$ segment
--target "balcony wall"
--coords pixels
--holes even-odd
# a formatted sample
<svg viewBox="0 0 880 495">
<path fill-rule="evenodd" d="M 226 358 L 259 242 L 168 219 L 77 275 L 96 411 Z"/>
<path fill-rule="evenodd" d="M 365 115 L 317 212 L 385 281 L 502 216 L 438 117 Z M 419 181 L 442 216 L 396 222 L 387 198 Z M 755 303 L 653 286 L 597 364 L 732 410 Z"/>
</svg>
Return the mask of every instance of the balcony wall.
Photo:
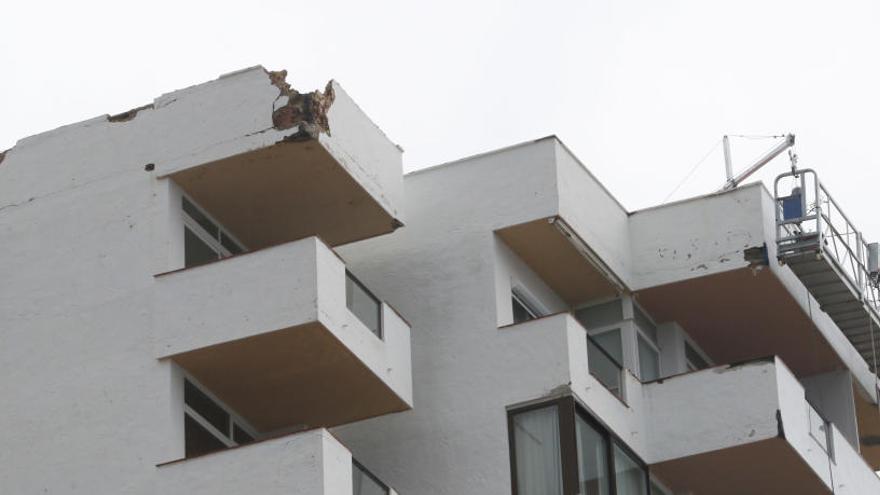
<svg viewBox="0 0 880 495">
<path fill-rule="evenodd" d="M 188 112 L 200 118 L 199 129 L 206 127 L 201 133 L 181 133 L 193 142 L 188 146 L 173 147 L 168 156 L 157 157 L 154 161 L 156 178 L 171 179 L 233 232 L 252 250 L 317 234 L 333 246 L 391 232 L 402 224 L 402 152 L 363 112 L 335 81 L 330 82 L 324 92 L 311 98 L 321 98 L 327 105 L 320 113 L 306 113 L 285 124 L 274 120 L 272 109 L 284 111 L 290 96 L 285 96 L 261 67 L 223 77 L 217 81 L 164 96 L 160 100 L 168 103 L 159 111 L 145 113 L 141 118 L 147 121 L 168 117 L 181 119 L 180 112 Z M 214 127 L 202 125 L 205 121 L 225 123 Z M 216 113 L 208 116 L 208 108 Z M 189 124 L 192 116 L 183 120 Z"/>
<path fill-rule="evenodd" d="M 596 416 L 606 423 L 609 429 L 622 438 L 638 454 L 644 457 L 646 449 L 642 410 L 643 399 L 638 381 L 627 369 L 621 371 L 622 397 L 618 397 L 590 373 L 586 330 L 570 313 L 561 313 L 518 324 L 500 328 L 497 340 L 498 352 L 514 356 L 532 356 L 527 360 L 512 360 L 509 381 L 517 384 L 518 401 L 525 402 L 538 398 L 571 393 Z"/>
<path fill-rule="evenodd" d="M 157 276 L 153 316 L 156 358 L 173 360 L 262 432 L 288 428 L 332 426 L 412 407 L 409 326 L 386 304 L 382 304 L 383 336 L 377 337 L 346 308 L 345 265 L 327 246 L 314 237 Z"/>
<path fill-rule="evenodd" d="M 759 493 L 827 493 L 833 488 L 834 493 L 862 494 L 880 492 L 880 480 L 838 430 L 831 424 L 830 442 L 821 428 L 824 423 L 806 401 L 804 389 L 784 364 L 776 358 L 738 365 L 713 368 L 644 385 L 645 415 L 649 433 L 648 461 L 656 473 L 676 490 L 718 494 Z"/>
<path fill-rule="evenodd" d="M 250 493 L 264 495 L 353 495 L 352 454 L 325 429 L 315 429 L 218 452 L 195 458 L 171 462 L 158 467 L 157 493 L 172 495 L 211 495 L 223 493 Z"/>
<path fill-rule="evenodd" d="M 876 400 L 875 380 L 865 361 L 789 268 L 776 263 L 774 202 L 768 192 L 759 182 L 725 193 L 704 196 L 632 213 L 630 220 L 636 298 L 657 321 L 677 321 L 716 362 L 739 362 L 760 356 L 777 355 L 799 376 L 804 377 L 848 368 L 864 394 Z"/>
</svg>

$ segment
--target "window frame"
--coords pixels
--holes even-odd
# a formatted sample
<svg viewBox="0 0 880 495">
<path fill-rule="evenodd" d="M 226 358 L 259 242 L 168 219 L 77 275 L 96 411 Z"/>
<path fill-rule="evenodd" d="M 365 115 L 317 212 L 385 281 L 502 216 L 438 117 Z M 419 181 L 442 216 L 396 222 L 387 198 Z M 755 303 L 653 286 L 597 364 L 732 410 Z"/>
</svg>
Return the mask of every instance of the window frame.
<svg viewBox="0 0 880 495">
<path fill-rule="evenodd" d="M 658 366 L 658 378 L 662 377 L 663 364 L 664 360 L 659 343 L 659 335 L 653 336 L 638 324 L 637 311 L 659 332 L 659 326 L 651 315 L 630 296 L 625 295 L 618 297 L 612 297 L 597 299 L 572 308 L 571 313 L 581 324 L 591 336 L 596 336 L 615 329 L 620 329 L 622 350 L 621 363 L 625 369 L 629 370 L 640 382 L 646 382 L 642 377 L 640 354 L 639 349 L 639 338 L 641 337 L 656 354 Z M 620 301 L 621 317 L 620 321 L 593 326 L 587 326 L 576 316 L 579 311 L 609 303 L 615 301 Z"/>
<path fill-rule="evenodd" d="M 352 468 L 358 470 L 370 479 L 376 483 L 379 487 L 383 489 L 386 495 L 390 494 L 390 487 L 375 475 L 361 463 L 352 456 Z"/>
<path fill-rule="evenodd" d="M 197 380 L 188 373 L 183 372 L 182 381 L 184 394 L 182 403 L 183 407 L 184 419 L 188 416 L 208 433 L 228 448 L 244 445 L 259 441 L 260 436 L 256 429 Z M 201 393 L 229 416 L 227 425 L 228 435 L 222 432 L 199 412 L 186 403 L 185 390 L 187 381 Z M 252 438 L 251 442 L 243 443 L 236 442 L 234 430 L 236 425 Z"/>
<path fill-rule="evenodd" d="M 523 290 L 518 287 L 513 287 L 511 290 L 511 315 L 513 324 L 525 323 L 525 322 L 540 318 L 543 314 L 536 307 L 529 298 L 523 295 Z M 530 318 L 523 321 L 517 322 L 515 316 L 515 312 L 513 307 L 513 303 L 519 304 L 530 316 Z"/>
<path fill-rule="evenodd" d="M 510 467 L 512 495 L 519 495 L 517 481 L 514 417 L 518 414 L 554 406 L 557 408 L 560 439 L 560 447 L 563 490 L 563 495 L 577 495 L 579 478 L 578 465 L 576 418 L 580 417 L 601 436 L 605 439 L 606 449 L 606 465 L 611 495 L 617 495 L 617 482 L 613 448 L 618 447 L 644 471 L 646 494 L 652 495 L 651 474 L 649 467 L 626 443 L 601 421 L 580 401 L 573 396 L 569 395 L 549 400 L 540 401 L 520 406 L 508 407 L 507 412 L 509 463 Z"/>
<path fill-rule="evenodd" d="M 367 326 L 355 312 L 351 309 L 347 295 L 347 287 L 346 290 L 346 309 L 374 335 L 376 335 L 380 340 L 384 340 L 384 330 L 385 324 L 384 319 L 383 302 L 347 268 L 345 269 L 346 285 L 349 280 L 361 289 L 370 299 L 376 303 L 377 307 L 377 323 L 378 327 L 375 331 Z"/>
<path fill-rule="evenodd" d="M 640 381 L 644 383 L 658 379 L 662 377 L 662 355 L 658 340 L 658 325 L 646 310 L 633 299 L 632 302 L 632 324 L 636 332 L 635 351 L 636 349 L 636 365 L 638 369 L 637 375 Z M 656 353 L 657 369 L 657 377 L 651 380 L 645 380 L 643 377 L 643 371 L 641 368 L 641 350 L 639 344 L 639 337 Z M 639 318 L 635 315 L 638 313 L 654 327 L 654 337 L 650 334 L 638 324 Z"/>
<path fill-rule="evenodd" d="M 218 260 L 247 252 L 248 250 L 246 246 L 220 222 L 184 192 L 181 192 L 180 210 L 183 223 L 185 229 L 189 229 L 195 236 L 218 255 Z M 221 239 L 213 236 L 194 218 L 188 213 L 184 206 L 187 202 L 217 228 L 219 237 L 224 237 L 230 239 L 237 247 L 241 253 L 232 253 L 227 247 L 223 245 Z"/>
<path fill-rule="evenodd" d="M 683 351 L 685 363 L 685 369 L 689 372 L 699 371 L 704 369 L 713 368 L 714 363 L 703 350 L 700 346 L 696 344 L 690 336 L 685 334 L 683 340 Z M 689 348 L 699 357 L 705 362 L 706 366 L 702 368 L 693 365 L 693 364 L 689 358 L 687 350 Z"/>
</svg>

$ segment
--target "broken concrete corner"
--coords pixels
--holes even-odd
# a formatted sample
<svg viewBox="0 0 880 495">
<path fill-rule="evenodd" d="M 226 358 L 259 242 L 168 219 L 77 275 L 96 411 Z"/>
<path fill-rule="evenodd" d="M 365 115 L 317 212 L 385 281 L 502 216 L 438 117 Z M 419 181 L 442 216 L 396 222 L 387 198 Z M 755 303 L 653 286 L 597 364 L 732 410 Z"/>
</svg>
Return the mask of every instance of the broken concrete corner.
<svg viewBox="0 0 880 495">
<path fill-rule="evenodd" d="M 152 104 L 148 104 L 138 107 L 134 108 L 124 112 L 114 115 L 108 116 L 107 121 L 117 123 L 120 122 L 126 122 L 134 119 L 141 110 L 151 109 L 155 106 Z"/>
<path fill-rule="evenodd" d="M 316 126 L 320 131 L 329 133 L 330 131 L 327 113 L 335 98 L 331 80 L 327 83 L 324 92 L 316 91 L 309 93 L 301 93 L 291 87 L 286 81 L 287 70 L 280 71 L 267 71 L 271 84 L 279 88 L 279 94 L 272 117 L 274 127 L 279 130 L 288 129 L 300 124 L 310 124 Z"/>
</svg>

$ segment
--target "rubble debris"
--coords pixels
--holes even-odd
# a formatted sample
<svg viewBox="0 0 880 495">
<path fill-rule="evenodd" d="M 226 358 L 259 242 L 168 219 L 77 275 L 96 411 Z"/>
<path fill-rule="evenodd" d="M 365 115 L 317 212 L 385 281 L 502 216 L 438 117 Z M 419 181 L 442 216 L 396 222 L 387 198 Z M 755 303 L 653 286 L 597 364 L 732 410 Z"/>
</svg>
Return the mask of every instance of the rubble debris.
<svg viewBox="0 0 880 495">
<path fill-rule="evenodd" d="M 332 86 L 332 81 L 328 82 L 323 93 L 319 91 L 314 91 L 310 93 L 301 93 L 291 87 L 286 81 L 287 70 L 280 71 L 269 71 L 268 75 L 272 84 L 279 88 L 279 95 L 275 102 L 283 101 L 281 105 L 274 109 L 272 117 L 274 127 L 279 130 L 289 129 L 300 124 L 311 124 L 317 126 L 321 131 L 329 134 L 330 130 L 327 113 L 335 98 Z"/>
</svg>

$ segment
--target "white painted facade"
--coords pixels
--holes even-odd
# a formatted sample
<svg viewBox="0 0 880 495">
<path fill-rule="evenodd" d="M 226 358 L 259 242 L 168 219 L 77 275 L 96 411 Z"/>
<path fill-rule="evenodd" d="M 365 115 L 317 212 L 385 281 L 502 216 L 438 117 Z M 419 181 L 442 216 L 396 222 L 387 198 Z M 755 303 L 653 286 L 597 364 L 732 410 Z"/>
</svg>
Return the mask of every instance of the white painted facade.
<svg viewBox="0 0 880 495">
<path fill-rule="evenodd" d="M 0 490 L 4 493 L 276 493 L 356 495 L 358 465 L 401 494 L 503 494 L 517 491 L 512 423 L 519 411 L 549 403 L 570 404 L 642 464 L 650 479 L 674 494 L 778 493 L 781 487 L 801 493 L 880 494 L 871 438 L 878 423 L 876 378 L 861 356 L 789 268 L 776 263 L 774 198 L 760 185 L 628 213 L 559 140 L 550 137 L 402 176 L 400 150 L 373 124 L 336 82 L 330 83 L 323 110 L 313 108 L 292 126 L 279 126 L 272 117 L 295 98 L 260 67 L 159 97 L 151 106 L 122 117 L 100 117 L 22 140 L 0 160 L 0 372 L 0 445 Z M 193 383 L 256 436 L 256 442 L 191 456 L 185 380 Z M 246 252 L 197 266 L 190 265 L 182 198 L 199 201 L 223 228 L 252 242 Z M 356 286 L 374 294 L 378 329 L 352 301 Z M 616 385 L 601 372 L 599 360 L 619 360 Z M 619 343 L 619 350 L 596 351 L 598 339 Z"/>
</svg>

